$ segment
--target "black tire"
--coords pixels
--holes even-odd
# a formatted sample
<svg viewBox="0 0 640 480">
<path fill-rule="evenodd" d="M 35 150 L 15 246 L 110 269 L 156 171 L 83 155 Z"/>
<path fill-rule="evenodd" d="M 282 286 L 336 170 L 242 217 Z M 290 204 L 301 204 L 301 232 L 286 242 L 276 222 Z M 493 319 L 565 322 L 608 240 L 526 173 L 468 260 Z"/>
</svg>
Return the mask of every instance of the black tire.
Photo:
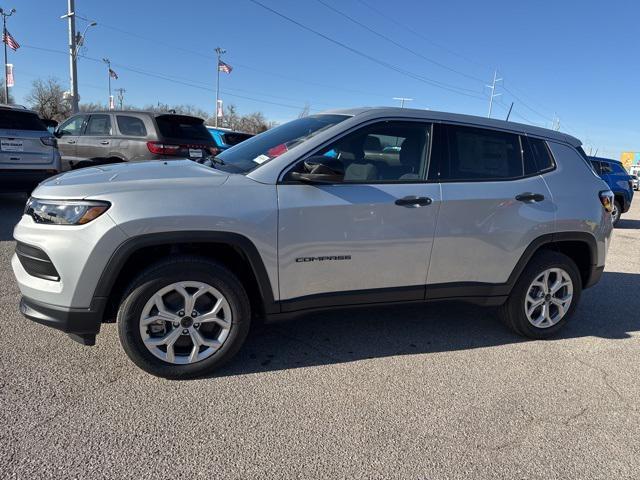
<svg viewBox="0 0 640 480">
<path fill-rule="evenodd" d="M 199 377 L 212 372 L 233 357 L 241 347 L 249 331 L 251 318 L 250 303 L 243 285 L 232 272 L 218 263 L 204 258 L 191 256 L 181 256 L 161 261 L 142 272 L 130 285 L 118 310 L 117 319 L 120 342 L 130 359 L 140 368 L 153 375 L 170 379 L 187 379 Z M 222 346 L 209 357 L 203 360 L 189 364 L 179 365 L 166 362 L 153 355 L 144 344 L 141 336 L 139 324 L 143 309 L 148 300 L 161 288 L 182 281 L 196 281 L 205 283 L 215 288 L 226 298 L 232 313 L 231 329 Z"/>
<path fill-rule="evenodd" d="M 549 250 L 542 250 L 534 255 L 520 276 L 507 301 L 498 309 L 502 322 L 516 333 L 523 336 L 534 339 L 544 339 L 552 337 L 564 326 L 573 314 L 580 299 L 582 288 L 582 283 L 579 271 L 574 261 L 564 254 Z M 543 272 L 550 268 L 562 268 L 569 276 L 573 284 L 573 296 L 570 306 L 563 318 L 555 325 L 545 328 L 535 327 L 527 318 L 525 308 L 525 299 L 529 288 L 533 281 Z"/>
<path fill-rule="evenodd" d="M 612 222 L 614 227 L 617 225 L 620 219 L 622 211 L 622 207 L 619 201 L 617 200 L 614 201 L 616 209 L 615 210 L 612 214 Z"/>
</svg>

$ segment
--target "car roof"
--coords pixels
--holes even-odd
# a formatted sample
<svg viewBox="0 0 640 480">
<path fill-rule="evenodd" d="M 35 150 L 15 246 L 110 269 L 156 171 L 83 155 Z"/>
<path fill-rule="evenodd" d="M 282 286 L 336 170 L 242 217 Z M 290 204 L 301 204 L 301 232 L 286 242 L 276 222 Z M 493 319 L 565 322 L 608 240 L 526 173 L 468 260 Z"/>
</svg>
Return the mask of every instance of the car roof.
<svg viewBox="0 0 640 480">
<path fill-rule="evenodd" d="M 76 113 L 79 114 L 89 115 L 94 114 L 130 114 L 147 115 L 155 117 L 167 115 L 171 115 L 187 117 L 202 119 L 203 118 L 197 116 L 166 111 L 167 112 L 161 112 L 141 110 L 95 110 L 93 111 L 83 111 Z"/>
<path fill-rule="evenodd" d="M 16 110 L 18 111 L 31 113 L 37 115 L 39 114 L 36 111 L 29 109 L 24 106 L 15 104 L 0 104 L 0 110 Z"/>
<path fill-rule="evenodd" d="M 583 143 L 578 139 L 570 135 L 560 132 L 540 127 L 513 122 L 470 115 L 436 111 L 394 107 L 362 107 L 360 108 L 342 109 L 325 111 L 321 114 L 339 114 L 352 116 L 367 115 L 385 117 L 404 117 L 421 119 L 439 122 L 450 122 L 497 129 L 516 132 L 536 136 L 568 143 L 576 147 L 580 146 Z"/>
</svg>

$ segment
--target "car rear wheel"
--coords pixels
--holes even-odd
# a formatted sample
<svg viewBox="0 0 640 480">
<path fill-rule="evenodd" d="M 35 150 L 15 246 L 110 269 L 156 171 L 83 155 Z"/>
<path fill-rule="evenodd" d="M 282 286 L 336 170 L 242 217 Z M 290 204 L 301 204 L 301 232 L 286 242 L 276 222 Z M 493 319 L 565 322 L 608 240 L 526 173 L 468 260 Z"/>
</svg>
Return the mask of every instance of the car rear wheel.
<svg viewBox="0 0 640 480">
<path fill-rule="evenodd" d="M 124 349 L 133 362 L 148 373 L 165 378 L 178 379 L 194 378 L 212 372 L 235 355 L 246 338 L 250 324 L 250 312 L 249 301 L 243 286 L 234 274 L 218 263 L 196 257 L 178 257 L 155 265 L 143 273 L 134 281 L 118 311 L 119 338 Z"/>
<path fill-rule="evenodd" d="M 581 278 L 576 265 L 570 258 L 563 254 L 557 252 L 544 250 L 536 254 L 527 266 L 514 287 L 507 301 L 500 309 L 500 314 L 504 323 L 518 334 L 535 339 L 544 339 L 553 336 L 564 326 L 574 312 L 582 290 Z"/>
</svg>

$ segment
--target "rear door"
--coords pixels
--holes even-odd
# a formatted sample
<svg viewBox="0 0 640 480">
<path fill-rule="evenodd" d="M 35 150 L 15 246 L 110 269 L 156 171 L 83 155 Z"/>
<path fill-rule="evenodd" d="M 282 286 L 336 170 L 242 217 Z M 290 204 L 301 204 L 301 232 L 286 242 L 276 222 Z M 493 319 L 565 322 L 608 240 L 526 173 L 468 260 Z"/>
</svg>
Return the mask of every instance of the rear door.
<svg viewBox="0 0 640 480">
<path fill-rule="evenodd" d="M 432 157 L 433 176 L 439 180 L 442 188 L 442 199 L 428 277 L 427 298 L 455 295 L 484 296 L 490 292 L 487 288 L 505 283 L 525 250 L 535 238 L 553 231 L 555 218 L 553 198 L 538 171 L 554 168 L 546 143 L 537 139 L 531 139 L 538 150 L 549 158 L 539 160 L 546 168 L 539 168 L 534 161 L 532 149 L 527 138 L 512 133 L 472 127 L 452 125 L 437 125 Z"/>
<path fill-rule="evenodd" d="M 58 146 L 63 162 L 70 164 L 73 167 L 78 163 L 79 159 L 77 155 L 77 143 L 80 135 L 84 129 L 87 116 L 85 115 L 78 115 L 70 118 L 59 126 L 57 130 Z"/>
<path fill-rule="evenodd" d="M 91 114 L 88 119 L 84 130 L 77 140 L 77 157 L 94 161 L 107 159 L 110 155 L 112 136 L 113 132 L 111 114 Z"/>
<path fill-rule="evenodd" d="M 52 164 L 54 157 L 54 150 L 50 139 L 51 135 L 42 121 L 32 112 L 13 109 L 0 109 L 0 166 L 13 165 L 19 168 L 19 166 Z M 51 144 L 46 145 L 41 139 L 42 137 Z"/>
</svg>

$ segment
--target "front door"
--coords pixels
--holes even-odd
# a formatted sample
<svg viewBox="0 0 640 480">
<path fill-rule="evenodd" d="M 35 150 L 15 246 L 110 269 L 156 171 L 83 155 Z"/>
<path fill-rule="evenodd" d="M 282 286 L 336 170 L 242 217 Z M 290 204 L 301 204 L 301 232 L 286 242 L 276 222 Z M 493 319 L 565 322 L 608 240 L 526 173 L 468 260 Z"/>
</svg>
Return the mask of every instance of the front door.
<svg viewBox="0 0 640 480">
<path fill-rule="evenodd" d="M 78 163 L 77 148 L 77 143 L 80 135 L 85 125 L 86 115 L 78 115 L 69 119 L 57 128 L 58 146 L 63 162 L 63 170 L 67 170 Z"/>
<path fill-rule="evenodd" d="M 494 287 L 506 283 L 525 250 L 535 238 L 553 232 L 556 209 L 551 195 L 540 173 L 554 169 L 553 160 L 544 140 L 530 139 L 512 133 L 472 127 L 438 125 L 434 135 L 435 139 L 432 154 L 434 177 L 441 181 L 442 200 L 428 278 L 427 299 L 442 296 L 484 296 L 496 291 Z"/>
<path fill-rule="evenodd" d="M 286 174 L 278 189 L 279 213 L 279 232 L 278 239 L 280 294 L 284 311 L 333 304 L 350 304 L 423 299 L 427 271 L 440 203 L 440 188 L 438 184 L 425 182 L 431 125 L 419 122 L 392 121 L 376 123 L 359 129 L 323 148 L 315 154 L 333 158 L 342 164 L 345 173 L 344 182 L 329 185 L 307 184 L 293 181 Z"/>
</svg>

